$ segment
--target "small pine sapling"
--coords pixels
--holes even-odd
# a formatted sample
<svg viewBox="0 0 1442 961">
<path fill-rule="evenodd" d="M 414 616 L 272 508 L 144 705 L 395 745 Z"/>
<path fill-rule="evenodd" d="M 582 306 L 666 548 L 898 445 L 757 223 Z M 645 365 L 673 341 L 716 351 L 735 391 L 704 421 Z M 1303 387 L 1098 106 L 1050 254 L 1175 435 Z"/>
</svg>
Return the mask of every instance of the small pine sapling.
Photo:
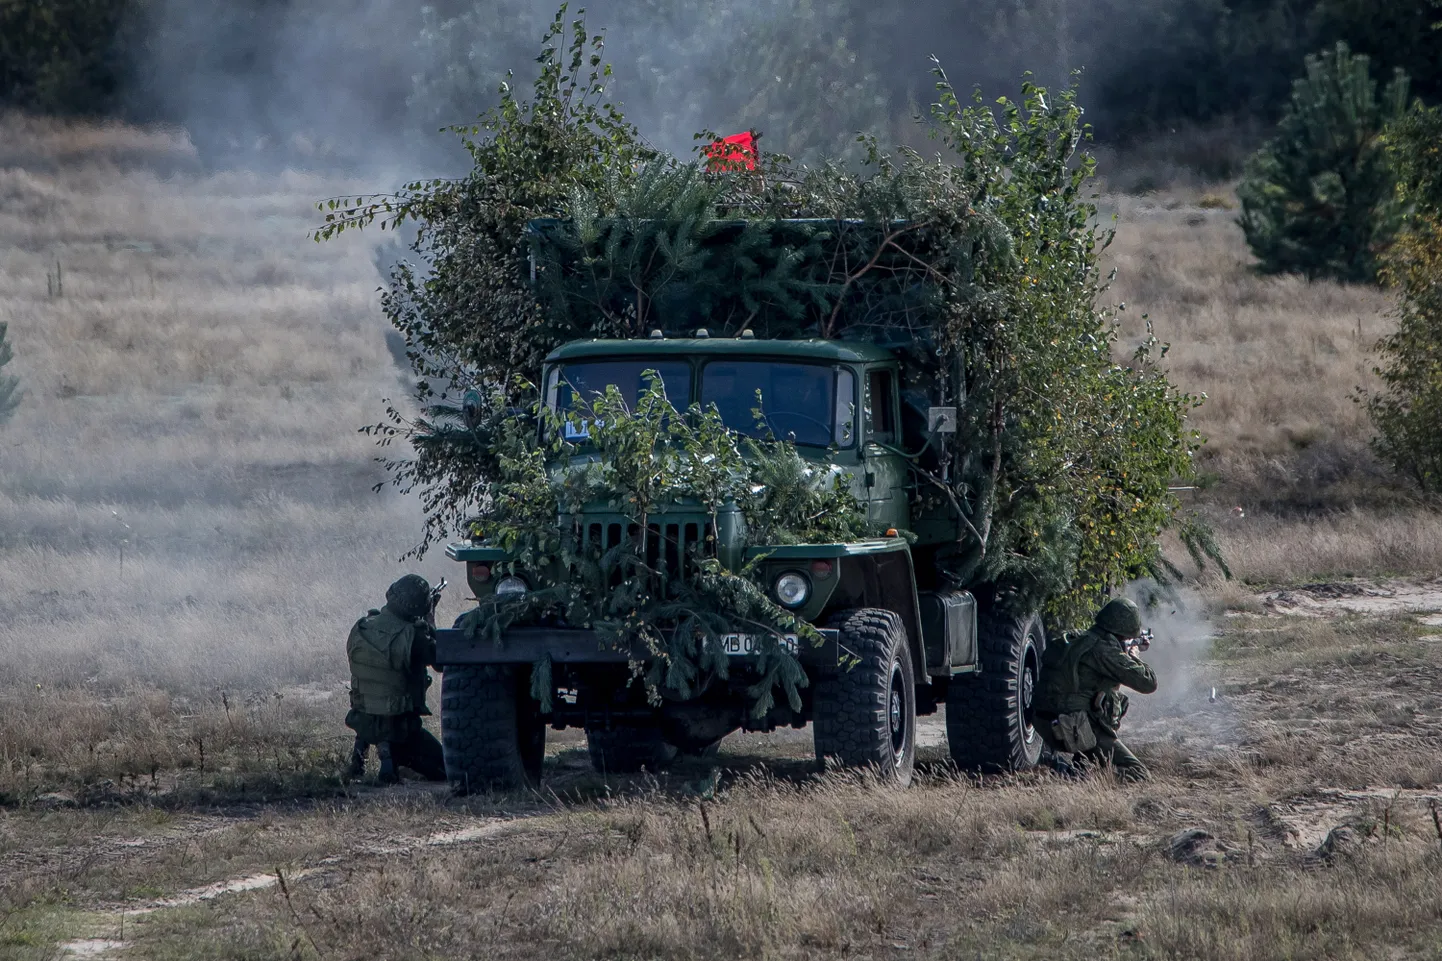
<svg viewBox="0 0 1442 961">
<path fill-rule="evenodd" d="M 1296 80 L 1274 137 L 1249 159 L 1238 193 L 1243 207 L 1239 222 L 1263 273 L 1299 273 L 1310 279 L 1325 277 L 1352 282 L 1375 282 L 1381 257 L 1399 228 L 1401 211 L 1395 196 L 1395 180 L 1382 137 L 1385 126 L 1405 113 L 1409 86 L 1408 77 L 1398 69 L 1379 97 L 1367 55 L 1354 55 L 1343 41 L 1332 50 L 1306 58 L 1306 75 Z"/>
</svg>

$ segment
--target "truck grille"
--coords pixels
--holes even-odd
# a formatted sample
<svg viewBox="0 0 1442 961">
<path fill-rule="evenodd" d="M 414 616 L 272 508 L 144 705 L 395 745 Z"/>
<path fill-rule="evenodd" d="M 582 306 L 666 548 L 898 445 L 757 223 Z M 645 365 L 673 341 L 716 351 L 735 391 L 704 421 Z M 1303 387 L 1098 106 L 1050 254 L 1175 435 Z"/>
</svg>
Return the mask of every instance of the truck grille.
<svg viewBox="0 0 1442 961">
<path fill-rule="evenodd" d="M 657 582 L 655 589 L 658 594 L 666 594 L 672 582 L 685 579 L 695 574 L 698 561 L 713 551 L 714 539 L 709 521 L 701 516 L 669 518 L 664 515 L 647 525 L 643 558 L 646 567 L 653 571 Z M 607 552 L 625 543 L 639 546 L 641 527 L 630 519 L 618 516 L 584 515 L 575 519 L 583 551 L 594 559 L 599 559 Z M 622 572 L 618 569 L 610 574 L 613 586 L 622 581 Z"/>
</svg>

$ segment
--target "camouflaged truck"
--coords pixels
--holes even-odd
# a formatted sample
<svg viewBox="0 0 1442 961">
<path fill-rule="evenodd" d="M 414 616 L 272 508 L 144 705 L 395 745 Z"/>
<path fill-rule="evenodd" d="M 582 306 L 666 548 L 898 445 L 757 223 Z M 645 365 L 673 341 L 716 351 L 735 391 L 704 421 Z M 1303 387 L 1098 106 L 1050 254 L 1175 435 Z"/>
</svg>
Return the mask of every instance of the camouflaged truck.
<svg viewBox="0 0 1442 961">
<path fill-rule="evenodd" d="M 674 569 L 710 552 L 732 569 L 757 556 L 773 600 L 821 630 L 822 645 L 787 639 L 809 676 L 798 712 L 782 696 L 765 716 L 752 718 L 745 690 L 757 680 L 757 637 L 739 628 L 723 636 L 730 672 L 692 699 L 651 704 L 629 665 L 646 652 L 605 649 L 591 630 L 555 624 L 512 625 L 499 644 L 456 629 L 437 631 L 437 664 L 443 669 L 441 734 L 449 778 L 459 790 L 512 789 L 538 783 L 546 730 L 584 729 L 595 769 L 608 773 L 660 768 L 679 752 L 706 753 L 732 732 L 812 727 L 816 756 L 849 767 L 870 767 L 902 786 L 913 777 L 918 717 L 945 708 L 949 754 L 964 769 L 1020 770 L 1036 764 L 1043 744 L 1033 725 L 1032 700 L 1045 641 L 1039 617 L 1002 614 L 965 590 L 945 589 L 936 553 L 957 538 L 957 518 L 911 516 L 916 484 L 907 454 L 955 427 L 954 409 L 930 407 L 900 390 L 900 361 L 885 348 L 852 342 L 710 337 L 698 329 L 694 336 L 573 342 L 550 353 L 541 374 L 545 403 L 564 413 L 575 391 L 597 392 L 612 384 L 633 401 L 647 371 L 656 371 L 676 408 L 715 404 L 728 425 L 742 433 L 755 432 L 754 400 L 761 391 L 771 432 L 792 439 L 801 455 L 845 471 L 873 527 L 890 535 L 843 543 L 771 545 L 749 541 L 739 513 L 721 513 L 713 531 L 705 511 L 678 506 L 651 517 L 645 542 L 648 563 Z M 526 570 L 508 571 L 506 551 L 482 543 L 449 544 L 447 556 L 465 565 L 467 582 L 477 598 L 533 589 Z M 608 548 L 641 533 L 626 516 L 601 508 L 556 521 L 577 526 L 585 544 Z M 554 690 L 549 714 L 531 694 L 532 665 L 549 655 Z"/>
</svg>

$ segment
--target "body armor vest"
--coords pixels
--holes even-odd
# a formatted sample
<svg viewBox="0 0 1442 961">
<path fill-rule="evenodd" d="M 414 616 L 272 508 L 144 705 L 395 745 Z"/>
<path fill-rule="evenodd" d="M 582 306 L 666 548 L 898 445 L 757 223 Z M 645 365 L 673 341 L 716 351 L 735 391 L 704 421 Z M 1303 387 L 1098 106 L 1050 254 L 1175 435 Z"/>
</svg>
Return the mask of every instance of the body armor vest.
<svg viewBox="0 0 1442 961">
<path fill-rule="evenodd" d="M 1049 645 L 1044 658 L 1036 704 L 1038 710 L 1060 715 L 1083 711 L 1091 711 L 1095 691 L 1082 691 L 1078 671 L 1081 659 L 1101 641 L 1091 630 L 1078 635 L 1066 636 L 1064 645 Z"/>
<path fill-rule="evenodd" d="M 417 712 L 414 693 L 417 686 L 412 675 L 412 651 L 417 625 L 402 619 L 386 608 L 360 619 L 351 630 L 347 643 L 347 650 L 351 673 L 350 699 L 352 708 L 365 713 L 380 715 L 397 715 Z"/>
</svg>

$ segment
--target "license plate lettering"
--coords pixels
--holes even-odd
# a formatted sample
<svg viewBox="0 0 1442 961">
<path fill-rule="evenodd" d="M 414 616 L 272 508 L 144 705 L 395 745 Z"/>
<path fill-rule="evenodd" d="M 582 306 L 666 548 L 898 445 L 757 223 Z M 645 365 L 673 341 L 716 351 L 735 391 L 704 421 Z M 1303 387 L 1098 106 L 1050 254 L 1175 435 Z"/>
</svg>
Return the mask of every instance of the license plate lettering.
<svg viewBox="0 0 1442 961">
<path fill-rule="evenodd" d="M 735 633 L 721 635 L 722 648 L 728 656 L 747 656 L 759 654 L 765 647 L 766 637 L 762 635 Z M 782 648 L 795 655 L 799 649 L 798 637 L 794 634 L 781 635 L 780 642 Z"/>
</svg>

